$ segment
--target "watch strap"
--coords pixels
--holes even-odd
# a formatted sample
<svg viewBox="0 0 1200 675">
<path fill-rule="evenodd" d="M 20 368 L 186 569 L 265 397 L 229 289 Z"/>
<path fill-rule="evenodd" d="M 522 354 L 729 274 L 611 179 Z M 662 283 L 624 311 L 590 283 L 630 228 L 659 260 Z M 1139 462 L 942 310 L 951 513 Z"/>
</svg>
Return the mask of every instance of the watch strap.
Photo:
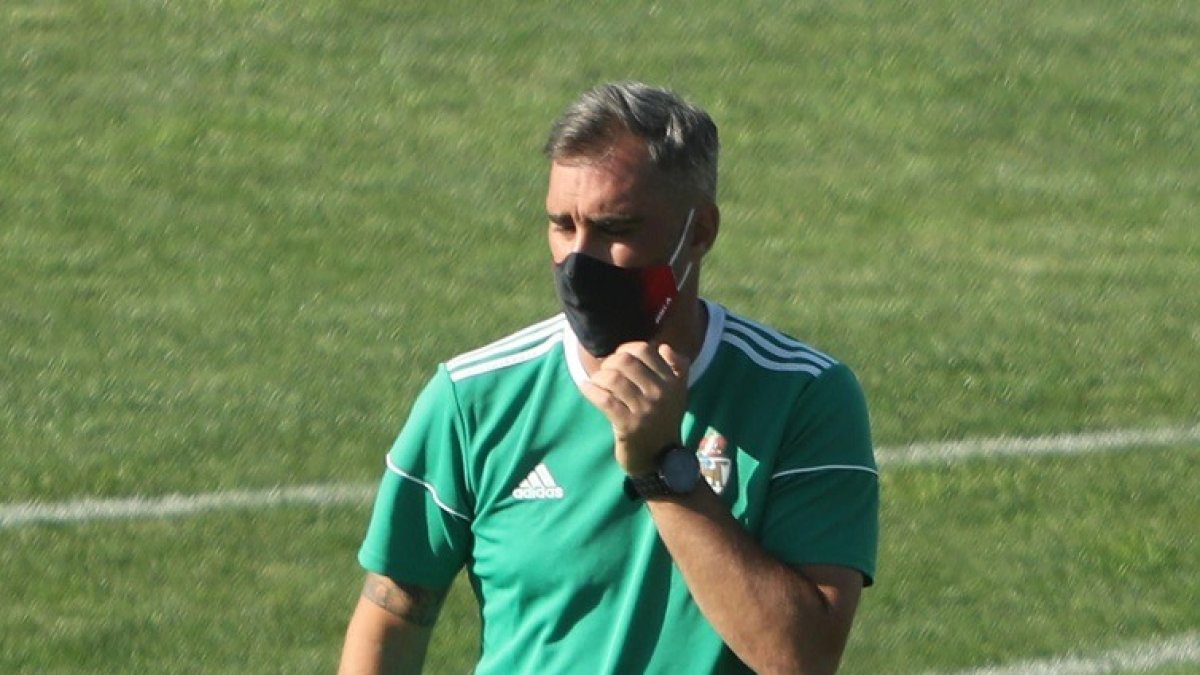
<svg viewBox="0 0 1200 675">
<path fill-rule="evenodd" d="M 670 443 L 657 454 L 655 470 L 634 476 L 626 476 L 623 487 L 626 494 L 631 500 L 651 499 L 679 494 L 667 483 L 662 474 L 662 460 L 669 453 L 675 450 L 687 450 L 681 443 Z"/>
<path fill-rule="evenodd" d="M 624 491 L 631 500 L 637 500 L 672 495 L 673 493 L 657 471 L 637 476 L 626 476 L 624 483 Z"/>
</svg>

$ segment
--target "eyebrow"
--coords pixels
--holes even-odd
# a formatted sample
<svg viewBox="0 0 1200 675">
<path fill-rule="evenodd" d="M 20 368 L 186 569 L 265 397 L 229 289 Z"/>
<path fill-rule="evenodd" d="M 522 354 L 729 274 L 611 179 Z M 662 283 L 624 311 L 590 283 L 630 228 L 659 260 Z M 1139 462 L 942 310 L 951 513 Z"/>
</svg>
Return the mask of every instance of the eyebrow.
<svg viewBox="0 0 1200 675">
<path fill-rule="evenodd" d="M 585 219 L 588 224 L 596 226 L 607 227 L 626 225 L 634 225 L 639 224 L 644 220 L 641 216 L 617 214 L 603 214 L 598 216 Z M 571 214 L 565 212 L 557 213 L 547 212 L 547 218 L 551 221 L 556 223 L 571 220 L 573 220 Z"/>
</svg>

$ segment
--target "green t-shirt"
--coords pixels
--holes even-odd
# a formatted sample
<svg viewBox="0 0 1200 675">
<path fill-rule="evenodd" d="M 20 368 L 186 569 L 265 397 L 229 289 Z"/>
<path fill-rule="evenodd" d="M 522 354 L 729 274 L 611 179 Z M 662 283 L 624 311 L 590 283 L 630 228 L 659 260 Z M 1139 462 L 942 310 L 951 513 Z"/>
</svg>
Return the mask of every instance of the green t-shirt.
<svg viewBox="0 0 1200 675">
<path fill-rule="evenodd" d="M 417 586 L 446 587 L 465 565 L 482 610 L 482 648 L 476 673 L 680 673 L 747 672 L 699 611 L 660 539 L 646 507 L 623 494 L 623 473 L 613 458 L 611 424 L 577 389 L 587 377 L 579 357 L 578 342 L 561 315 L 442 364 L 419 397 L 391 452 L 359 560 L 366 569 Z M 866 406 L 860 386 L 849 368 L 793 339 L 708 302 L 709 320 L 704 343 L 689 373 L 689 406 L 681 425 L 681 439 L 699 454 L 704 474 L 741 524 L 773 555 L 790 564 L 833 564 L 860 570 L 869 585 L 875 573 L 879 495 Z"/>
</svg>

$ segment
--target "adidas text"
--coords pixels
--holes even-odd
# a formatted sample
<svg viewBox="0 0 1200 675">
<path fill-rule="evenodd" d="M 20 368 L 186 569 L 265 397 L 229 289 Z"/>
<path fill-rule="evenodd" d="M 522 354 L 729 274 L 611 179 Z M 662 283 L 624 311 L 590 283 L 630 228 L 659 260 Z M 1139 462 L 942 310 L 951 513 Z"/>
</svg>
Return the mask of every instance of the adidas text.
<svg viewBox="0 0 1200 675">
<path fill-rule="evenodd" d="M 518 486 L 514 489 L 512 494 L 514 498 L 524 500 L 561 499 L 566 495 L 563 488 L 559 486 L 544 463 L 539 463 Z"/>
<path fill-rule="evenodd" d="M 542 488 L 518 487 L 512 493 L 515 498 L 520 499 L 561 499 L 564 495 L 564 490 L 560 487 Z"/>
</svg>

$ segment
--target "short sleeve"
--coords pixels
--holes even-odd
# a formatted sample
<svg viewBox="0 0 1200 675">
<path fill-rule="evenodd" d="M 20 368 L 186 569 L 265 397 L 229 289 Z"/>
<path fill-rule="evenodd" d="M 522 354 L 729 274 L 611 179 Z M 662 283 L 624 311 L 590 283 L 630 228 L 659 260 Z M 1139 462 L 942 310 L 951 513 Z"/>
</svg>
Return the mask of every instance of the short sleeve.
<svg viewBox="0 0 1200 675">
<path fill-rule="evenodd" d="M 858 381 L 847 367 L 837 363 L 811 382 L 799 398 L 786 443 L 772 474 L 762 535 L 763 547 L 779 558 L 793 565 L 816 564 L 845 566 L 862 572 L 866 586 L 874 583 L 879 529 L 879 474 L 873 454 L 866 400 Z"/>
<path fill-rule="evenodd" d="M 444 369 L 440 368 L 416 400 L 408 419 L 386 459 L 387 466 L 383 476 L 366 536 L 358 555 L 359 562 L 367 570 L 402 582 L 437 588 L 449 586 L 469 555 L 471 539 L 470 521 L 473 501 L 470 497 L 464 472 L 465 433 L 451 381 Z"/>
</svg>

